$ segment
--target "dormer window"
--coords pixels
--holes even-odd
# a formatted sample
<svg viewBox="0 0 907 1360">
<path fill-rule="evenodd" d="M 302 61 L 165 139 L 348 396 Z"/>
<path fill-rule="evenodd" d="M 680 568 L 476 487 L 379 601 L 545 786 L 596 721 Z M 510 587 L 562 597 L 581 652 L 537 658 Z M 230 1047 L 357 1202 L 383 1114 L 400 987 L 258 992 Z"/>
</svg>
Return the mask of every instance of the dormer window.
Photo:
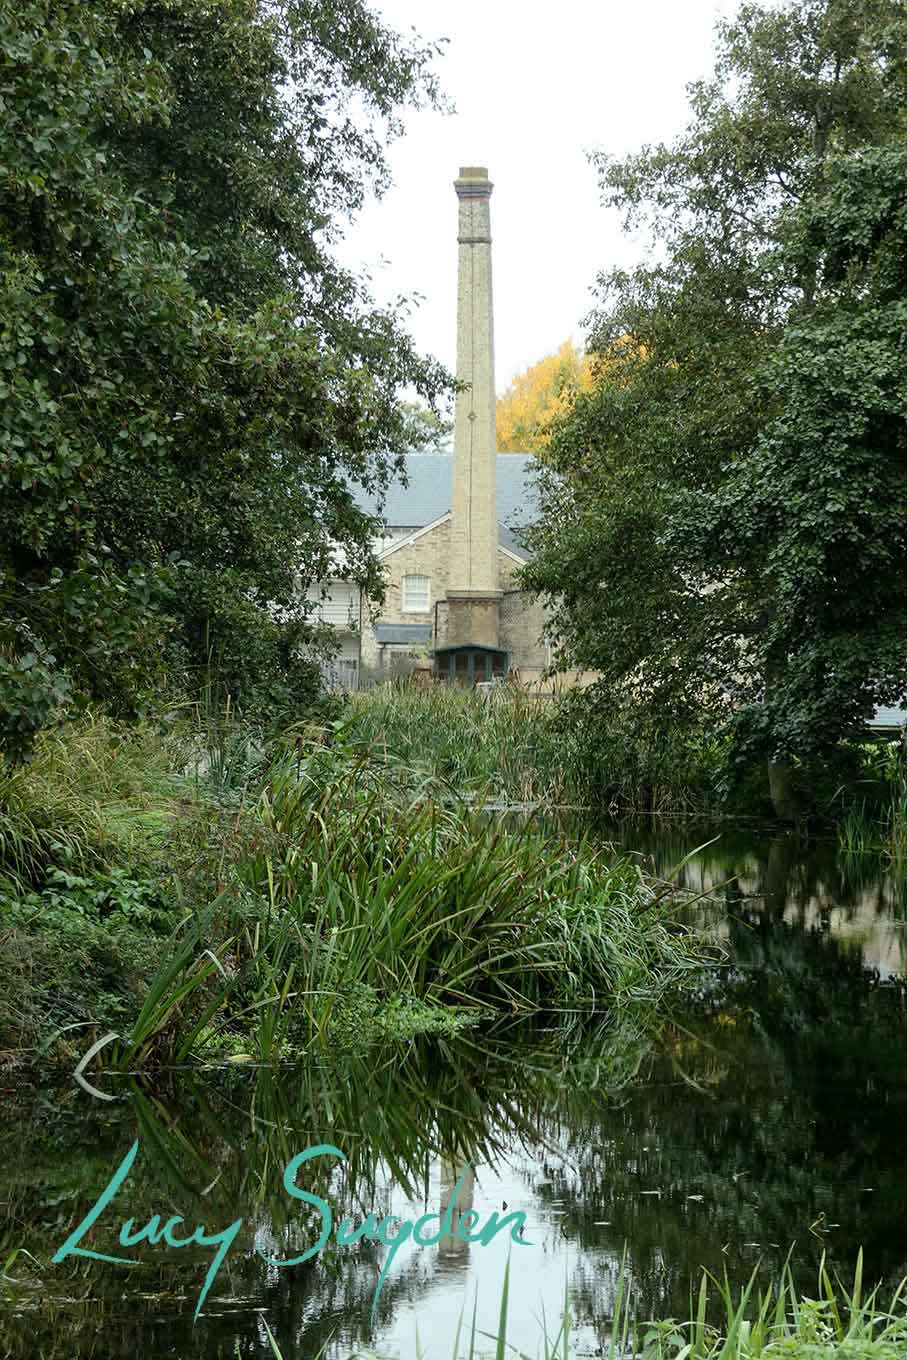
<svg viewBox="0 0 907 1360">
<path fill-rule="evenodd" d="M 431 608 L 431 578 L 423 575 L 405 575 L 402 579 L 402 613 L 429 613 Z"/>
</svg>

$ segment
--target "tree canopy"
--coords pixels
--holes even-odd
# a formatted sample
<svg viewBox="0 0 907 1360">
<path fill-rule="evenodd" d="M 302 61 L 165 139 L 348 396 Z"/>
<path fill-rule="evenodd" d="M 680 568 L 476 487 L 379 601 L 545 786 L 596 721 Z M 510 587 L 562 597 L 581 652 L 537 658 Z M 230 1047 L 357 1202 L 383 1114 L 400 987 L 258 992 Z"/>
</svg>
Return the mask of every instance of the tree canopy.
<svg viewBox="0 0 907 1360">
<path fill-rule="evenodd" d="M 499 452 L 527 452 L 542 453 L 548 446 L 554 421 L 571 410 L 578 393 L 591 391 L 593 381 L 591 360 L 577 351 L 569 338 L 554 354 L 547 356 L 516 377 L 502 396 L 498 398 L 496 410 L 497 444 Z"/>
<path fill-rule="evenodd" d="M 407 424 L 407 448 L 413 450 L 440 450 L 449 446 L 453 438 L 454 424 L 452 419 L 429 407 L 417 402 L 403 402 L 405 420 Z"/>
<path fill-rule="evenodd" d="M 551 597 L 565 662 L 599 670 L 605 691 L 674 723 L 692 717 L 732 728 L 741 760 L 759 754 L 776 763 L 808 758 L 862 731 L 876 704 L 897 702 L 907 691 L 907 357 L 907 143 L 904 138 L 907 85 L 907 11 L 890 0 L 788 0 L 783 5 L 745 4 L 734 21 L 721 23 L 714 78 L 690 87 L 691 122 L 681 139 L 620 160 L 596 157 L 605 201 L 651 232 L 656 248 L 639 268 L 603 274 L 588 347 L 611 359 L 605 377 L 556 428 L 547 456 L 545 509 L 525 583 Z"/>
<path fill-rule="evenodd" d="M 378 588 L 370 521 L 354 506 L 349 483 L 381 488 L 406 444 L 407 423 L 398 398 L 405 388 L 430 405 L 449 382 L 439 367 L 416 354 L 396 313 L 375 308 L 360 282 L 336 264 L 331 252 L 341 224 L 388 181 L 383 147 L 406 104 L 437 100 L 429 48 L 395 36 L 358 0 L 0 0 L 0 734 L 8 752 L 18 752 L 69 692 L 133 712 L 154 686 L 190 684 L 213 655 L 238 703 L 291 704 L 312 680 L 298 649 L 313 634 L 305 613 L 305 583 L 326 574 L 335 552 L 367 588 Z"/>
</svg>

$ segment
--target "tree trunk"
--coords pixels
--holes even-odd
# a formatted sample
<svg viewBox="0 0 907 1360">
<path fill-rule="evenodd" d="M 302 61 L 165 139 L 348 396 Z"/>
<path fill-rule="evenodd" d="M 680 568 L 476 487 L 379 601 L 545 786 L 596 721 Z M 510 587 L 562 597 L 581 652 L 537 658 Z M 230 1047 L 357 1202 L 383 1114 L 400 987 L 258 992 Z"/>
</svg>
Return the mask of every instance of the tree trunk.
<svg viewBox="0 0 907 1360">
<path fill-rule="evenodd" d="M 799 808 L 793 785 L 792 767 L 788 758 L 779 752 L 778 757 L 768 756 L 767 768 L 770 796 L 775 817 L 784 823 L 796 823 L 799 816 Z M 776 644 L 766 657 L 765 680 L 765 703 L 769 704 L 777 685 L 782 681 L 787 663 L 787 656 Z M 772 730 L 775 725 L 769 709 L 769 726 Z"/>
<path fill-rule="evenodd" d="M 768 765 L 769 791 L 775 816 L 781 821 L 789 823 L 797 822 L 800 811 L 799 804 L 793 787 L 792 768 L 787 761 L 776 761 L 769 758 Z"/>
<path fill-rule="evenodd" d="M 791 872 L 799 846 L 798 837 L 789 833 L 773 837 L 769 846 L 764 881 L 763 905 L 766 912 L 779 919 L 783 918 L 784 912 L 787 905 Z"/>
</svg>

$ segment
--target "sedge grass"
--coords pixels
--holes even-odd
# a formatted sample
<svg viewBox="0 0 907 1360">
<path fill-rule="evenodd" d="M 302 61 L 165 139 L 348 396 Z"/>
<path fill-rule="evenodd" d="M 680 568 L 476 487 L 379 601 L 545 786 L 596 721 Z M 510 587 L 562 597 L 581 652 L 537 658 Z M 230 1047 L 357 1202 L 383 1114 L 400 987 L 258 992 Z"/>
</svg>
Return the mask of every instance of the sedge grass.
<svg viewBox="0 0 907 1360">
<path fill-rule="evenodd" d="M 221 850 L 216 873 L 225 886 L 213 907 L 173 940 L 122 1055 L 127 1066 L 150 1058 L 181 1061 L 246 1035 L 246 1054 L 266 1063 L 316 1040 L 323 1044 L 350 997 L 372 997 L 376 1005 L 404 998 L 438 1007 L 466 1007 L 517 1013 L 562 1007 L 607 1011 L 614 1020 L 651 1014 L 701 960 L 692 936 L 675 923 L 674 897 L 647 879 L 640 866 L 581 839 L 570 843 L 527 825 L 507 830 L 476 801 L 456 800 L 448 787 L 423 781 L 415 794 L 398 788 L 382 763 L 315 746 L 278 755 L 269 767 L 254 804 L 231 822 L 232 859 Z"/>
<path fill-rule="evenodd" d="M 178 773 L 174 738 L 162 739 L 160 732 L 149 725 L 129 727 L 89 714 L 67 726 L 40 733 L 31 759 L 27 765 L 11 766 L 0 757 L 0 876 L 19 886 L 39 883 L 52 865 L 87 868 L 107 862 L 145 862 L 159 853 L 188 785 Z"/>
<path fill-rule="evenodd" d="M 246 858 L 239 871 L 250 888 L 267 883 L 276 903 L 321 938 L 328 929 L 341 935 L 346 975 L 384 989 L 461 1002 L 485 1001 L 517 1010 L 545 1004 L 609 1005 L 676 978 L 691 961 L 683 947 L 690 942 L 668 923 L 672 911 L 637 865 L 580 839 L 570 843 L 528 825 L 505 829 L 480 803 L 427 797 L 424 786 L 416 797 L 402 798 L 371 778 L 365 761 L 339 762 L 336 772 L 323 782 L 286 758 L 275 763 L 256 809 L 261 820 L 284 837 L 287 850 L 279 864 Z"/>
</svg>

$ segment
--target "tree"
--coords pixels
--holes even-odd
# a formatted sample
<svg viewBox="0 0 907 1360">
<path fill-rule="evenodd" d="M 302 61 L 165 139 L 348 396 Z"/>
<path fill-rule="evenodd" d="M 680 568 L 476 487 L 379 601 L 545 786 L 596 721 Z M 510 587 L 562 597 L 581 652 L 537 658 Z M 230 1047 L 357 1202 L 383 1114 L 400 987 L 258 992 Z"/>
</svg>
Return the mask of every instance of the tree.
<svg viewBox="0 0 907 1360">
<path fill-rule="evenodd" d="M 416 402 L 408 402 L 403 404 L 406 421 L 406 448 L 417 451 L 440 450 L 449 446 L 454 427 L 451 419 L 428 407 Z"/>
<path fill-rule="evenodd" d="M 791 762 L 821 758 L 840 742 L 862 735 L 875 705 L 902 700 L 907 686 L 907 358 L 901 338 L 907 314 L 907 156 L 903 108 L 907 89 L 907 12 L 891 0 L 788 0 L 783 6 L 744 5 L 735 21 L 721 25 L 715 79 L 690 87 L 692 122 L 675 146 L 650 148 L 622 162 L 597 161 L 605 196 L 633 222 L 646 222 L 661 244 L 660 257 L 604 277 L 589 348 L 614 358 L 619 336 L 629 337 L 601 383 L 560 423 L 547 457 L 560 479 L 549 476 L 527 585 L 552 597 L 565 661 L 596 669 L 613 700 L 641 705 L 665 724 L 696 720 L 731 731 L 740 763 L 766 757 L 777 812 L 796 815 L 788 776 Z"/>
<path fill-rule="evenodd" d="M 566 340 L 555 354 L 547 356 L 515 378 L 507 390 L 497 401 L 497 445 L 500 452 L 526 452 L 543 453 L 549 444 L 553 422 L 571 409 L 578 393 L 592 390 L 592 362 L 576 350 L 571 340 Z"/>
<path fill-rule="evenodd" d="M 407 387 L 430 404 L 449 383 L 438 367 L 416 355 L 395 313 L 376 310 L 358 281 L 336 265 L 330 252 L 341 223 L 388 180 L 382 141 L 397 131 L 401 106 L 438 97 L 427 67 L 434 52 L 387 32 L 361 0 L 0 0 L 0 734 L 8 752 L 19 753 L 68 692 L 98 698 L 127 713 L 156 685 L 191 685 L 213 655 L 238 704 L 282 708 L 298 702 L 312 682 L 299 650 L 313 635 L 304 604 L 306 583 L 327 575 L 335 551 L 368 591 L 379 589 L 370 522 L 353 504 L 350 481 L 380 490 L 395 469 L 407 426 L 397 394 Z"/>
</svg>

